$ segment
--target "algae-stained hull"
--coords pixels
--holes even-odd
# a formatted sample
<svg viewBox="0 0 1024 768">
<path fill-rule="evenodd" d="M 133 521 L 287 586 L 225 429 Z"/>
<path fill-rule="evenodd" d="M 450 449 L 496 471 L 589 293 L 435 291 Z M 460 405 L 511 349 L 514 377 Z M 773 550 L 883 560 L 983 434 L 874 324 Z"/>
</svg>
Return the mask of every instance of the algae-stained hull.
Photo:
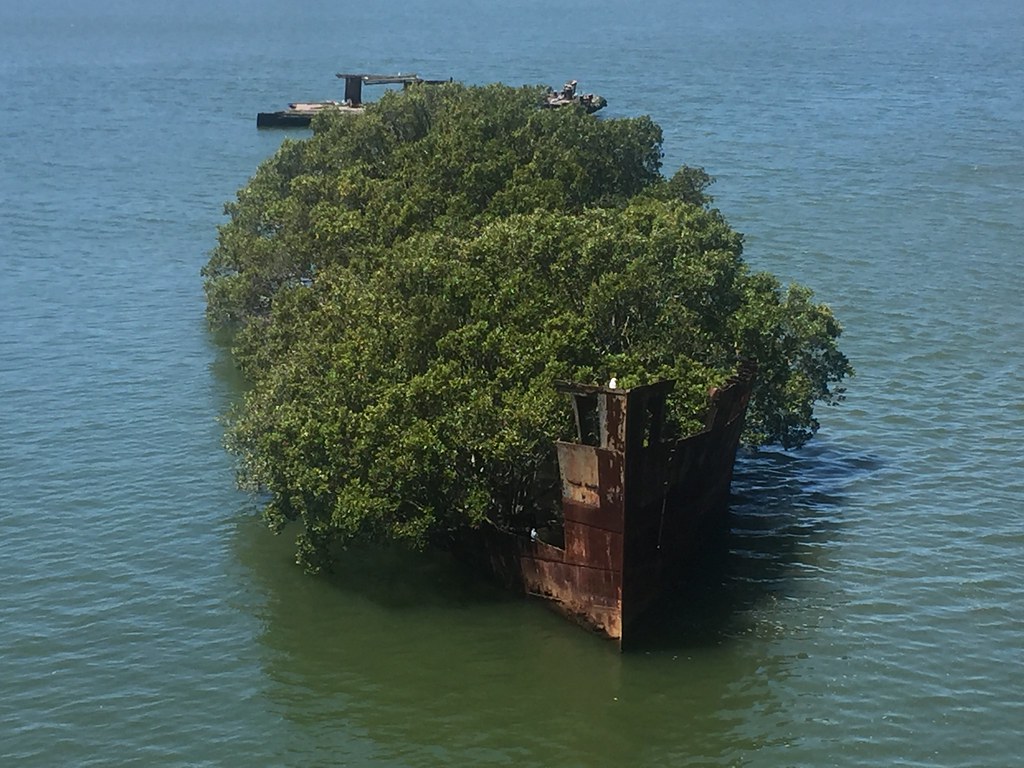
<svg viewBox="0 0 1024 768">
<path fill-rule="evenodd" d="M 726 513 L 736 452 L 752 387 L 753 367 L 746 367 L 727 385 L 712 392 L 704 430 L 686 438 L 664 441 L 660 435 L 670 382 L 626 389 L 566 385 L 563 389 L 573 397 L 579 442 L 556 444 L 562 483 L 564 546 L 556 546 L 524 533 L 493 530 L 487 547 L 491 568 L 511 585 L 548 600 L 564 614 L 618 641 L 621 648 L 632 626 L 656 598 L 667 575 L 680 569 L 697 549 L 703 529 Z"/>
</svg>

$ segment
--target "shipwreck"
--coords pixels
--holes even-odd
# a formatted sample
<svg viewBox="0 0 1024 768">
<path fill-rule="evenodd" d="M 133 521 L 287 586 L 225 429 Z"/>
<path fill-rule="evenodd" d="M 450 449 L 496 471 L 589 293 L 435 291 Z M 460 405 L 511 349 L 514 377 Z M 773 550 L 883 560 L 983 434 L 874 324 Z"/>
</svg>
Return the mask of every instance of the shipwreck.
<svg viewBox="0 0 1024 768">
<path fill-rule="evenodd" d="M 273 112 L 262 112 L 257 114 L 257 128 L 304 128 L 309 126 L 314 116 L 322 111 L 329 110 L 350 114 L 361 114 L 364 110 L 362 91 L 363 86 L 400 85 L 404 88 L 416 84 L 437 84 L 451 82 L 451 80 L 436 80 L 424 79 L 413 73 L 398 74 L 338 73 L 336 77 L 345 81 L 344 98 L 341 102 L 333 100 L 309 102 L 294 102 L 289 104 L 287 109 Z"/>
<path fill-rule="evenodd" d="M 666 400 L 674 385 L 669 381 L 626 389 L 568 384 L 559 386 L 572 400 L 576 425 L 576 441 L 556 443 L 561 489 L 561 531 L 488 529 L 478 545 L 488 567 L 509 587 L 546 600 L 561 613 L 618 642 L 621 649 L 638 619 L 652 605 L 668 578 L 681 569 L 696 552 L 709 529 L 725 521 L 736 454 L 756 371 L 754 365 L 744 365 L 726 385 L 711 391 L 703 431 L 681 438 L 664 438 Z"/>
<path fill-rule="evenodd" d="M 607 106 L 607 101 L 604 97 L 594 93 L 579 93 L 577 89 L 578 81 L 569 79 L 558 92 L 550 88 L 541 104 L 541 108 L 558 108 L 573 105 L 582 107 L 588 114 L 592 114 Z"/>
<path fill-rule="evenodd" d="M 404 88 L 420 84 L 440 84 L 452 82 L 452 79 L 425 79 L 414 73 L 401 74 L 338 73 L 336 77 L 345 81 L 343 100 L 331 100 L 288 103 L 287 109 L 270 112 L 257 113 L 257 128 L 307 128 L 317 114 L 323 111 L 333 111 L 346 114 L 361 114 L 365 108 L 362 91 L 363 86 L 400 85 Z M 544 108 L 555 108 L 576 105 L 582 107 L 588 113 L 596 112 L 606 106 L 607 102 L 603 97 L 592 93 L 577 93 L 577 80 L 570 80 L 558 91 L 549 88 L 540 106 Z"/>
</svg>

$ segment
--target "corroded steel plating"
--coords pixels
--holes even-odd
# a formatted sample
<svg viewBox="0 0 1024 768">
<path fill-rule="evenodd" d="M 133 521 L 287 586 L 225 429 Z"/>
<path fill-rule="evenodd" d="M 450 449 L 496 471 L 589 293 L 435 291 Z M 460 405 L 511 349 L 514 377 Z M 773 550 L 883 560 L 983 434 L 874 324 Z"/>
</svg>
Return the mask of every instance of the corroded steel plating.
<svg viewBox="0 0 1024 768">
<path fill-rule="evenodd" d="M 528 532 L 494 531 L 487 547 L 491 566 L 504 580 L 530 594 L 546 598 L 560 611 L 622 644 L 630 627 L 656 597 L 665 576 L 685 562 L 697 546 L 703 526 L 726 512 L 736 452 L 756 368 L 746 364 L 725 386 L 712 390 L 703 431 L 680 439 L 663 439 L 665 404 L 674 382 L 666 381 L 630 389 L 566 384 L 559 388 L 571 396 L 576 419 L 577 441 L 556 443 L 562 490 L 564 547 L 546 542 Z"/>
</svg>

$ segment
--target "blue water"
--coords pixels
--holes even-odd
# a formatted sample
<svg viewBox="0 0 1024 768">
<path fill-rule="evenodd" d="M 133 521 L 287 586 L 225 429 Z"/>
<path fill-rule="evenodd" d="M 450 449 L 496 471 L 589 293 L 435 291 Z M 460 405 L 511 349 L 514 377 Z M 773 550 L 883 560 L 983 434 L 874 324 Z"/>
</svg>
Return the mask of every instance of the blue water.
<svg viewBox="0 0 1024 768">
<path fill-rule="evenodd" d="M 570 2 L 238 3 L 6 2 L 0 8 L 0 759 L 3 765 L 438 765 L 1007 766 L 1024 751 L 1024 490 L 1022 369 L 1024 194 L 1024 6 L 1015 0 L 904 2 Z M 844 347 L 858 370 L 844 407 L 822 411 L 820 438 L 799 453 L 745 455 L 738 469 L 729 551 L 699 589 L 668 607 L 662 635 L 644 652 L 624 657 L 533 603 L 506 598 L 432 559 L 349 565 L 335 581 L 310 579 L 291 565 L 291 541 L 268 534 L 234 484 L 218 418 L 240 392 L 228 358 L 205 330 L 200 276 L 227 201 L 284 137 L 254 128 L 254 114 L 295 100 L 337 97 L 336 70 L 414 71 L 429 77 L 558 85 L 570 77 L 608 97 L 610 117 L 649 113 L 665 128 L 665 166 L 701 165 L 718 178 L 715 201 L 745 235 L 750 264 L 813 286 L 845 323 Z"/>
</svg>

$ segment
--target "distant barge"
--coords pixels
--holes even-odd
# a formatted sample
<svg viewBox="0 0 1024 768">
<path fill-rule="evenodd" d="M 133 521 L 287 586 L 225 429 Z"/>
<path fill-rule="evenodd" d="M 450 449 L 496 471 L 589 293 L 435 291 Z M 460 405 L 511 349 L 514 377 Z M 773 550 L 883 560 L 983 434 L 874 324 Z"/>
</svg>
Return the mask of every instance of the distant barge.
<svg viewBox="0 0 1024 768">
<path fill-rule="evenodd" d="M 704 430 L 685 438 L 665 439 L 663 434 L 666 400 L 674 385 L 669 381 L 626 389 L 565 384 L 561 389 L 572 397 L 577 429 L 577 442 L 556 442 L 561 482 L 562 522 L 559 530 L 485 528 L 474 547 L 486 566 L 511 588 L 546 599 L 561 613 L 617 641 L 621 649 L 640 616 L 655 600 L 668 577 L 683 568 L 704 540 L 710 527 L 725 520 L 735 458 L 757 367 L 747 364 L 725 386 L 711 391 Z"/>
<path fill-rule="evenodd" d="M 361 73 L 337 73 L 337 77 L 345 81 L 344 101 L 297 102 L 289 104 L 288 109 L 274 112 L 262 112 L 257 114 L 257 128 L 299 128 L 308 127 L 315 115 L 322 111 L 329 110 L 352 114 L 360 114 L 364 109 L 362 94 L 362 85 L 379 85 L 400 84 L 404 87 L 414 84 L 436 84 L 450 82 L 450 80 L 428 80 L 413 74 L 382 75 Z"/>
<path fill-rule="evenodd" d="M 287 109 L 273 112 L 261 112 L 257 114 L 257 128 L 307 128 L 318 113 L 328 110 L 349 114 L 363 113 L 362 85 L 388 85 L 399 84 L 405 87 L 414 84 L 438 84 L 451 82 L 451 80 L 432 80 L 421 78 L 415 74 L 386 75 L 359 73 L 337 73 L 337 77 L 345 81 L 344 101 L 291 102 Z M 550 89 L 540 105 L 545 108 L 555 108 L 578 104 L 590 114 L 606 106 L 606 99 L 595 94 L 577 94 L 576 89 L 577 81 L 571 79 L 558 92 Z"/>
</svg>

